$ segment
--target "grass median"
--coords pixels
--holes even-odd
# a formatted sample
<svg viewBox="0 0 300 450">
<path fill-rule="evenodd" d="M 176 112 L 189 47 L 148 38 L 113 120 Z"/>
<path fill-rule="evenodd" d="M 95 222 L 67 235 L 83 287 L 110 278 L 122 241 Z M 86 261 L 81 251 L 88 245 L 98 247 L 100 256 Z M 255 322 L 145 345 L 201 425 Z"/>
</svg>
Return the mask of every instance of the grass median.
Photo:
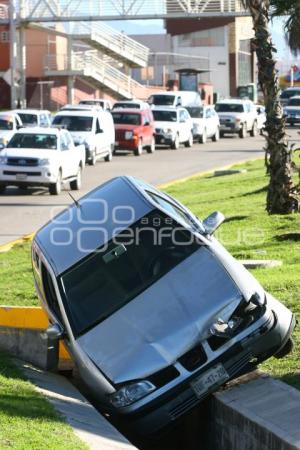
<svg viewBox="0 0 300 450">
<path fill-rule="evenodd" d="M 231 253 L 239 259 L 277 259 L 283 262 L 283 266 L 267 269 L 256 269 L 252 272 L 265 288 L 294 312 L 300 320 L 300 306 L 299 302 L 300 292 L 300 214 L 282 216 L 276 215 L 268 216 L 265 210 L 266 191 L 268 180 L 262 160 L 243 164 L 243 168 L 247 169 L 248 173 L 216 177 L 208 176 L 193 178 L 187 181 L 169 186 L 166 191 L 177 198 L 194 212 L 198 217 L 204 218 L 212 212 L 218 210 L 224 213 L 227 219 L 215 235 Z M 30 243 L 25 243 L 6 253 L 0 254 L 0 304 L 17 305 L 38 305 L 33 285 L 30 262 Z M 298 326 L 294 334 L 296 346 L 292 354 L 281 360 L 272 358 L 262 365 L 262 369 L 278 377 L 300 389 L 300 367 L 299 348 L 300 332 Z"/>
<path fill-rule="evenodd" d="M 35 389 L 31 383 L 27 381 L 21 372 L 11 361 L 6 355 L 0 352 L 0 448 L 4 449 L 25 450 L 29 449 L 34 450 L 49 449 L 62 450 L 84 450 L 88 448 L 85 444 L 76 437 L 71 428 L 55 411 L 51 404 L 39 393 Z"/>
</svg>

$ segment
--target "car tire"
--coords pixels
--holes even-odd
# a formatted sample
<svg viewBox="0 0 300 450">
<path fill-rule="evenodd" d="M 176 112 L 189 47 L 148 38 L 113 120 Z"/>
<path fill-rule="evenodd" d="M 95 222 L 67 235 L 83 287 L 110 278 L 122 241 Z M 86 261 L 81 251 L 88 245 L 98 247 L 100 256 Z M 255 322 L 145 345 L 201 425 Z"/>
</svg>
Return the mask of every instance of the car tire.
<svg viewBox="0 0 300 450">
<path fill-rule="evenodd" d="M 155 152 L 155 139 L 156 138 L 152 137 L 151 144 L 148 146 L 147 146 L 146 150 L 147 148 L 147 153 L 151 154 Z"/>
<path fill-rule="evenodd" d="M 215 142 L 219 141 L 220 137 L 220 130 L 218 126 L 216 132 L 213 136 L 212 139 L 213 142 Z"/>
<path fill-rule="evenodd" d="M 206 129 L 204 129 L 202 134 L 199 139 L 199 143 L 205 144 L 207 141 L 207 136 Z"/>
<path fill-rule="evenodd" d="M 294 342 L 292 338 L 289 338 L 288 340 L 282 348 L 275 354 L 273 355 L 278 359 L 280 359 L 286 356 L 293 350 L 294 346 Z"/>
<path fill-rule="evenodd" d="M 143 151 L 143 148 L 142 139 L 139 139 L 138 147 L 134 150 L 135 157 L 136 156 L 141 156 Z"/>
<path fill-rule="evenodd" d="M 179 149 L 180 144 L 179 137 L 178 133 L 177 133 L 173 142 L 171 145 L 171 149 L 174 149 L 175 150 Z"/>
<path fill-rule="evenodd" d="M 89 158 L 88 163 L 90 166 L 94 166 L 96 163 L 96 151 L 95 149 L 92 153 L 91 157 Z"/>
<path fill-rule="evenodd" d="M 6 185 L 0 185 L 0 194 L 6 193 L 5 192 L 6 188 Z"/>
<path fill-rule="evenodd" d="M 79 190 L 81 189 L 82 179 L 82 168 L 83 167 L 79 166 L 77 174 L 76 179 L 71 181 L 70 184 L 70 189 L 73 190 Z"/>
<path fill-rule="evenodd" d="M 109 153 L 105 156 L 104 161 L 106 162 L 110 162 L 112 161 L 112 157 L 113 155 L 112 150 L 109 150 Z"/>
<path fill-rule="evenodd" d="M 193 135 L 192 130 L 189 137 L 189 138 L 184 144 L 186 148 L 191 148 L 193 145 Z"/>
<path fill-rule="evenodd" d="M 222 131 L 220 131 L 220 138 L 223 138 L 225 135 L 226 134 Z"/>
<path fill-rule="evenodd" d="M 254 121 L 253 126 L 250 132 L 250 136 L 255 137 L 256 137 L 258 133 L 257 123 L 258 122 Z"/>
<path fill-rule="evenodd" d="M 247 124 L 243 123 L 239 132 L 239 137 L 242 139 L 246 137 L 247 130 L 246 129 L 246 125 Z"/>
<path fill-rule="evenodd" d="M 49 187 L 49 191 L 51 195 L 59 195 L 61 191 L 62 185 L 62 174 L 61 169 L 58 174 L 57 180 L 56 183 L 51 183 Z"/>
</svg>

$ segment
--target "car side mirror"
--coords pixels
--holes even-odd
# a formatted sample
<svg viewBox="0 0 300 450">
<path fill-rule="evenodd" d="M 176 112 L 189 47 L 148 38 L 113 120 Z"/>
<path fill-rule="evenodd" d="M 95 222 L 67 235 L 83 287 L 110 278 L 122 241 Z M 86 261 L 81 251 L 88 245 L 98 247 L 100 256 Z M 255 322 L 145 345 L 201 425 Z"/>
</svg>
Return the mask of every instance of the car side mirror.
<svg viewBox="0 0 300 450">
<path fill-rule="evenodd" d="M 55 324 L 49 326 L 43 333 L 41 333 L 42 338 L 46 339 L 57 340 L 62 339 L 64 335 L 64 331 L 62 327 L 57 323 L 53 323 Z"/>
<path fill-rule="evenodd" d="M 17 130 L 23 128 L 23 125 L 17 124 L 16 127 Z"/>
<path fill-rule="evenodd" d="M 220 212 L 216 211 L 211 214 L 203 221 L 203 225 L 207 234 L 213 234 L 216 230 L 224 221 L 225 220 L 225 216 Z"/>
<path fill-rule="evenodd" d="M 99 129 L 97 133 L 97 134 L 102 133 L 103 133 L 103 130 L 101 129 Z"/>
</svg>

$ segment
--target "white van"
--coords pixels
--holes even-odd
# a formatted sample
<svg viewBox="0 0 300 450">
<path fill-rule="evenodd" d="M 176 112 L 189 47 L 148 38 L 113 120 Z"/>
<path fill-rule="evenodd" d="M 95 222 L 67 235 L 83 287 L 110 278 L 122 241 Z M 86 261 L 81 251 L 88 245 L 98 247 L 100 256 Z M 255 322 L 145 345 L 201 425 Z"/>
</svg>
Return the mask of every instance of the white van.
<svg viewBox="0 0 300 450">
<path fill-rule="evenodd" d="M 98 99 L 86 99 L 79 101 L 79 105 L 88 106 L 97 106 L 102 108 L 106 110 L 110 110 L 112 109 L 112 105 L 110 101 L 106 99 L 100 98 Z"/>
<path fill-rule="evenodd" d="M 165 106 L 176 107 L 180 106 L 184 107 L 189 106 L 202 106 L 202 101 L 199 93 L 194 91 L 162 91 L 151 95 L 148 99 L 148 103 L 153 106 Z"/>
<path fill-rule="evenodd" d="M 76 145 L 83 144 L 85 145 L 86 153 L 86 162 L 90 165 L 95 165 L 97 159 L 103 158 L 107 161 L 111 161 L 114 148 L 115 138 L 115 132 L 114 125 L 111 113 L 105 110 L 95 109 L 85 111 L 71 110 L 59 111 L 53 119 L 53 126 L 60 126 L 69 130 L 73 138 Z"/>
</svg>

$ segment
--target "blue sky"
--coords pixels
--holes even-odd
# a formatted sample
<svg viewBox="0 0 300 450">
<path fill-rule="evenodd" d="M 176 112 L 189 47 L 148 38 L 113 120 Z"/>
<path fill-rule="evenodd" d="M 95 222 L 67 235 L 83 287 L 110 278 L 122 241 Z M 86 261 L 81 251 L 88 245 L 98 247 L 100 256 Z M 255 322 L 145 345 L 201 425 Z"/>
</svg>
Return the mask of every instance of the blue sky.
<svg viewBox="0 0 300 450">
<path fill-rule="evenodd" d="M 163 24 L 162 20 L 137 20 L 133 21 L 114 21 L 109 23 L 112 27 L 118 29 L 119 31 L 123 31 L 127 34 L 155 34 L 164 32 Z M 290 56 L 285 42 L 283 28 L 284 18 L 279 18 L 273 20 L 270 24 L 270 28 L 272 35 L 274 43 L 278 51 L 278 57 L 281 58 L 289 57 Z"/>
</svg>

